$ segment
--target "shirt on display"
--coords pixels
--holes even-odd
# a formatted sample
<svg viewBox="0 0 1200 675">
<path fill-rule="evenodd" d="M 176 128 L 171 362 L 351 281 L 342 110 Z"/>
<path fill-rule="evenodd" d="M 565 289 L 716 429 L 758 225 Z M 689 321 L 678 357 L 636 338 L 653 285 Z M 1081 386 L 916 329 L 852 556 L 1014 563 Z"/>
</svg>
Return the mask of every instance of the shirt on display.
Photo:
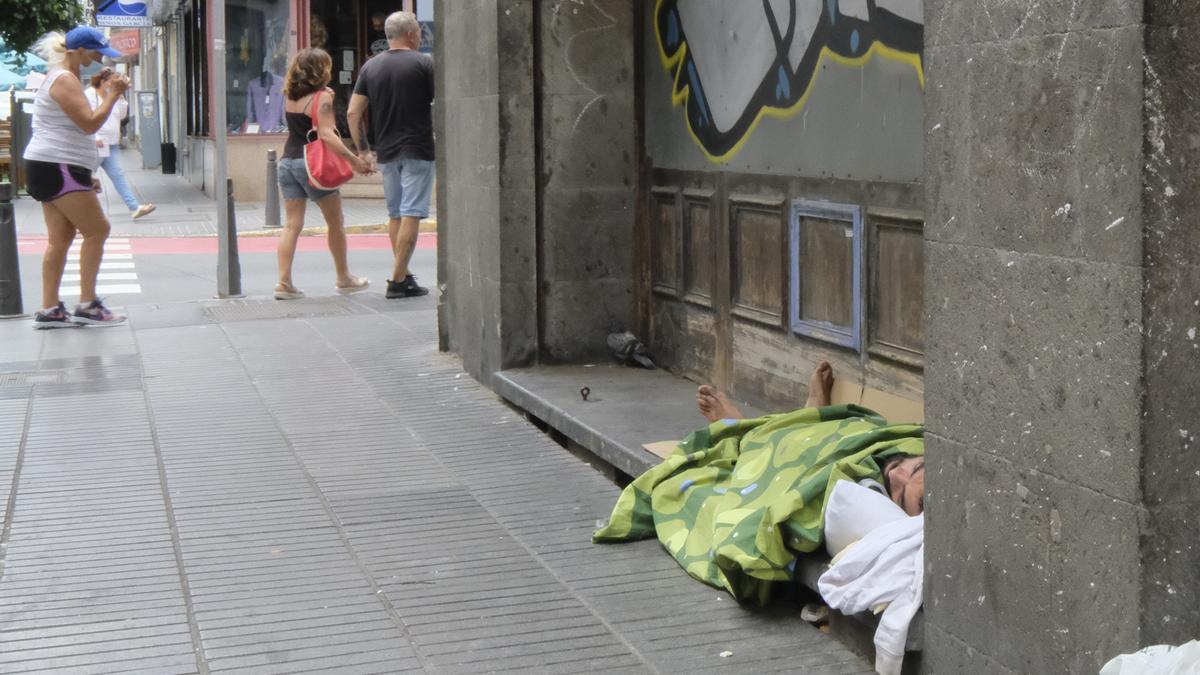
<svg viewBox="0 0 1200 675">
<path fill-rule="evenodd" d="M 272 132 L 285 128 L 283 86 L 284 82 L 282 78 L 269 72 L 264 72 L 261 76 L 250 81 L 247 88 L 247 106 L 246 119 L 247 123 L 256 123 L 261 133 Z"/>
</svg>

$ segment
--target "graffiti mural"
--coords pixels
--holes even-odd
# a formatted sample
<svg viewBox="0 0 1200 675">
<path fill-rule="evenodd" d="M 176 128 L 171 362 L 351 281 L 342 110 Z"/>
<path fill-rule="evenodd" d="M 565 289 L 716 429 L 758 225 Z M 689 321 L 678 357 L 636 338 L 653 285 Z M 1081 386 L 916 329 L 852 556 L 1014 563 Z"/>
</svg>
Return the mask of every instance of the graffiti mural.
<svg viewBox="0 0 1200 675">
<path fill-rule="evenodd" d="M 663 64 L 673 78 L 673 102 L 684 107 L 689 131 L 711 161 L 723 161 L 737 152 L 763 115 L 787 117 L 804 107 L 822 62 L 828 59 L 847 66 L 861 67 L 877 56 L 912 64 L 923 87 L 922 58 L 923 24 L 923 0 L 689 0 L 658 0 L 653 23 Z"/>
</svg>

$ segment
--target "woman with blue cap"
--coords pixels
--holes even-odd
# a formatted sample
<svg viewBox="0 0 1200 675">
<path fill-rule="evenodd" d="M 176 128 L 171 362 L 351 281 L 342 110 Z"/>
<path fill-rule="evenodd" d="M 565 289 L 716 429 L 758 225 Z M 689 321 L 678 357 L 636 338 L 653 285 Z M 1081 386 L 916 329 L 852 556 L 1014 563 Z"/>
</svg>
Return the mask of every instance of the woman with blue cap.
<svg viewBox="0 0 1200 675">
<path fill-rule="evenodd" d="M 75 325 L 113 325 L 125 321 L 125 317 L 113 314 L 96 295 L 96 281 L 110 227 L 95 191 L 96 182 L 92 174 L 100 162 L 93 136 L 111 115 L 114 104 L 129 87 L 129 79 L 120 75 L 109 78 L 102 87 L 100 103 L 94 110 L 85 96 L 79 73 L 81 67 L 101 60 L 103 56 L 120 56 L 100 30 L 81 25 L 65 33 L 49 33 L 39 40 L 34 51 L 48 63 L 48 73 L 34 100 L 33 134 L 24 154 L 28 193 L 42 204 L 49 242 L 43 258 L 43 308 L 34 315 L 35 329 L 57 328 Z M 77 233 L 83 236 L 80 258 L 80 303 L 70 312 L 58 296 L 68 251 Z"/>
</svg>

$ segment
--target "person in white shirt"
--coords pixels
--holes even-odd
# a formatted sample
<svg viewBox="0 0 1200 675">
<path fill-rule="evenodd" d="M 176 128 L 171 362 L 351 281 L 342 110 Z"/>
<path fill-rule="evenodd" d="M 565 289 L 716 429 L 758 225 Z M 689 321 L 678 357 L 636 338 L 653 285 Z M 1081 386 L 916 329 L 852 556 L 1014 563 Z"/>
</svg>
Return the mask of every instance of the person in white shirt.
<svg viewBox="0 0 1200 675">
<path fill-rule="evenodd" d="M 80 25 L 66 33 L 50 32 L 39 40 L 33 50 L 48 63 L 48 72 L 34 99 L 32 121 L 33 133 L 24 151 L 26 188 L 29 195 L 41 204 L 47 233 L 47 242 L 42 264 L 42 299 L 44 309 L 35 313 L 34 328 L 39 330 L 81 325 L 119 325 L 126 317 L 111 312 L 96 295 L 96 283 L 104 247 L 111 228 L 95 192 L 99 184 L 92 174 L 100 162 L 94 137 L 111 114 L 113 106 L 129 87 L 129 79 L 114 74 L 102 87 L 100 105 L 94 109 L 88 103 L 80 78 L 80 69 L 103 58 L 121 56 L 98 29 Z M 72 313 L 61 300 L 60 289 L 69 250 L 77 235 L 83 236 L 79 259 L 79 303 Z"/>
<path fill-rule="evenodd" d="M 156 206 L 151 203 L 140 204 L 123 171 L 118 158 L 112 151 L 112 147 L 119 145 L 121 120 L 125 118 L 128 112 L 128 104 L 123 96 L 114 103 L 112 112 L 95 135 L 97 151 L 101 161 L 100 166 L 108 176 L 135 220 L 147 215 L 155 210 Z M 100 92 L 105 82 L 113 76 L 114 72 L 108 68 L 104 68 L 90 78 L 90 85 L 85 94 L 93 110 L 99 107 L 102 100 Z"/>
</svg>

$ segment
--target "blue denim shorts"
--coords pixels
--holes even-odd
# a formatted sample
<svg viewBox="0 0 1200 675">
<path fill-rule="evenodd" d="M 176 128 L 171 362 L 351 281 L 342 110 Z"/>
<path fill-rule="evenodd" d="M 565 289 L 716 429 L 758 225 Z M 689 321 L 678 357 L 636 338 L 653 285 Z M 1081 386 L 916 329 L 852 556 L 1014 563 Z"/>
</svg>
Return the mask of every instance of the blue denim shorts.
<svg viewBox="0 0 1200 675">
<path fill-rule="evenodd" d="M 337 190 L 325 190 L 314 187 L 309 183 L 305 162 L 303 158 L 285 158 L 279 159 L 277 167 L 277 180 L 284 200 L 309 199 L 315 202 L 339 191 Z"/>
<path fill-rule="evenodd" d="M 433 161 L 412 159 L 402 159 L 391 162 L 378 164 L 383 180 L 389 218 L 413 217 L 424 218 L 428 217 L 435 172 Z"/>
</svg>

